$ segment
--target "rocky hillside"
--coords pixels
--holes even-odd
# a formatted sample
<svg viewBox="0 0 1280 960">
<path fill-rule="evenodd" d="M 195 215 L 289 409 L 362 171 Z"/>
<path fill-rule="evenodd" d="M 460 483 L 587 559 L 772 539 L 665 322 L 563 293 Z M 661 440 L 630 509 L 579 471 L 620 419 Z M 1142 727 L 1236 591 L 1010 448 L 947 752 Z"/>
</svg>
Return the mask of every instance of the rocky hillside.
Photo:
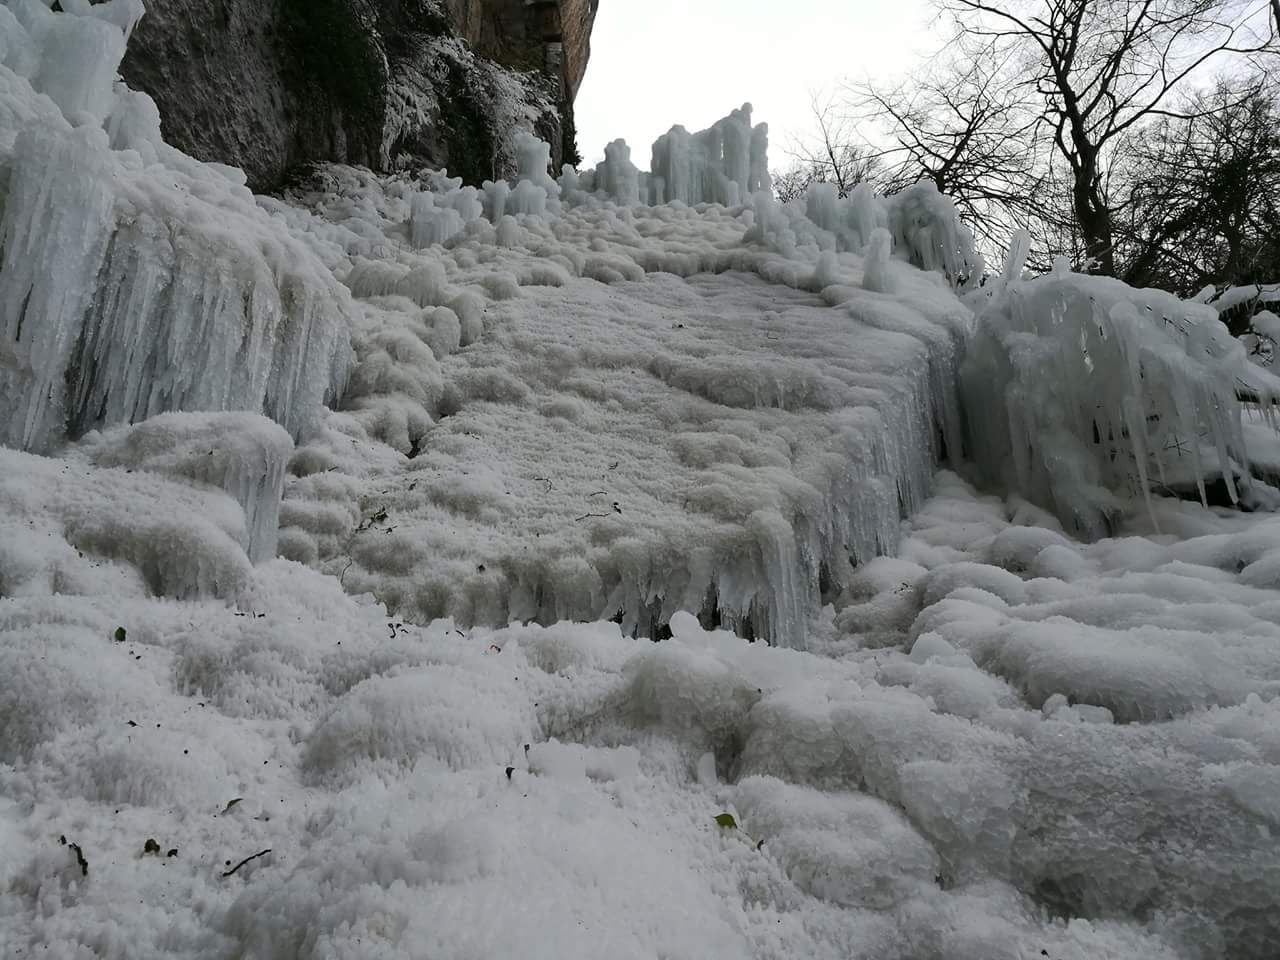
<svg viewBox="0 0 1280 960">
<path fill-rule="evenodd" d="M 331 159 L 386 170 L 406 163 L 444 167 L 474 183 L 505 174 L 512 168 L 511 133 L 525 123 L 555 147 L 554 162 L 574 158 L 572 103 L 588 61 L 590 32 L 598 0 L 244 0 L 215 0 L 195 6 L 182 0 L 150 0 L 121 70 L 128 84 L 153 96 L 161 112 L 166 140 L 198 158 L 242 167 L 256 191 L 273 190 L 300 164 Z"/>
</svg>

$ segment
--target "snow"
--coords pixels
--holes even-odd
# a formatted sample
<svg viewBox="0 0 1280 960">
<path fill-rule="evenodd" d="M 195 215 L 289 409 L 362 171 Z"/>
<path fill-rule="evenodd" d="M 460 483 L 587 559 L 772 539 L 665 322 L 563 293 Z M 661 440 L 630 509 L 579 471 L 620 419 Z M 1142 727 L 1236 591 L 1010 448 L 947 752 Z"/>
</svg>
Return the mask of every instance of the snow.
<svg viewBox="0 0 1280 960">
<path fill-rule="evenodd" d="M 844 565 L 848 551 L 867 559 L 894 541 L 899 511 L 918 501 L 928 483 L 933 438 L 929 410 L 946 402 L 921 383 L 892 374 L 928 363 L 928 345 L 864 325 L 812 298 L 727 274 L 688 282 L 657 274 L 619 300 L 609 287 L 570 285 L 574 303 L 552 289 L 489 308 L 489 336 L 441 365 L 450 415 L 416 439 L 420 451 L 397 476 L 380 479 L 370 501 L 353 507 L 347 527 L 335 535 L 313 526 L 306 480 L 290 486 L 282 515 L 296 557 L 333 557 L 327 564 L 415 621 L 450 614 L 466 622 L 503 623 L 510 619 L 593 619 L 622 612 L 625 629 L 665 622 L 677 608 L 704 611 L 785 641 L 797 642 L 819 565 Z M 384 516 L 366 530 L 355 531 L 362 510 Z M 353 393 L 360 394 L 364 363 L 353 375 Z M 933 319 L 946 332 L 944 301 Z M 402 433 L 399 443 L 408 453 L 416 438 Z"/>
<path fill-rule="evenodd" d="M 417 627 L 341 591 L 335 580 L 283 559 L 253 567 L 241 608 L 113 594 L 11 597 L 0 608 L 3 828 L 13 854 L 0 870 L 4 941 L 26 952 L 87 950 L 104 957 L 267 955 L 597 956 L 602 944 L 620 956 L 1022 956 L 1119 957 L 1265 956 L 1274 937 L 1277 812 L 1271 800 L 1280 763 L 1274 704 L 1280 688 L 1276 589 L 1236 585 L 1232 518 L 1209 538 L 1047 543 L 1093 565 L 1087 580 L 1024 579 L 1025 599 L 997 606 L 974 602 L 1001 570 L 991 561 L 1018 505 L 980 496 L 952 475 L 939 475 L 936 494 L 903 528 L 902 553 L 921 557 L 945 547 L 964 560 L 884 560 L 862 590 L 895 591 L 897 578 L 926 572 L 938 596 L 916 595 L 917 616 L 898 648 L 862 647 L 857 632 L 832 631 L 827 648 L 808 653 L 750 644 L 677 613 L 670 639 L 655 645 L 606 623 L 458 630 L 448 620 Z M 1244 686 L 1205 674 L 1215 705 L 1161 701 L 1157 679 L 1187 683 L 1165 660 L 1113 664 L 1096 656 L 1089 623 L 1123 651 L 1150 639 L 1141 620 L 1196 628 L 1205 660 L 1231 660 Z M 1058 639 L 1030 666 L 988 654 L 1018 628 Z M 1167 718 L 1106 713 L 1124 706 L 1099 670 L 1147 686 L 1131 702 L 1174 707 Z M 1253 553 L 1280 542 L 1271 524 L 1253 534 Z M 1150 575 L 1113 566 L 1142 550 Z M 58 836 L 78 845 L 90 868 L 86 878 Z M 272 851 L 224 877 L 244 857 Z"/>
<path fill-rule="evenodd" d="M 1280 302 L 1280 283 L 1269 284 L 1250 284 L 1230 286 L 1219 292 L 1211 287 L 1204 292 L 1205 297 L 1202 302 L 1208 303 L 1221 314 L 1246 303 L 1267 304 Z"/>
<path fill-rule="evenodd" d="M 1096 458 L 1090 423 L 1115 423 L 1116 450 L 1160 450 L 1150 431 L 1185 438 L 1193 470 L 1166 459 L 1167 483 L 1234 477 L 1255 507 L 1280 456 L 1260 405 L 1237 415 L 1234 384 L 1269 396 L 1267 375 L 1242 369 L 1212 310 L 1065 273 L 1023 282 L 1018 255 L 989 283 L 950 202 L 926 185 L 889 198 L 822 187 L 786 206 L 767 195 L 765 134 L 742 109 L 699 135 L 673 130 L 651 175 L 616 141 L 597 171 L 549 173 L 547 146 L 525 135 L 503 146 L 520 177 L 469 188 L 443 171 L 387 176 L 328 166 L 281 198 L 251 198 L 236 171 L 196 163 L 162 144 L 153 103 L 109 81 L 138 4 L 0 5 L 0 145 L 11 179 L 3 203 L 0 504 L 0 942 L 12 957 L 389 957 L 1138 958 L 1273 957 L 1280 933 L 1280 520 L 1161 497 L 1136 471 L 1143 458 Z M 54 72 L 59 30 L 94 54 Z M 1140 318 L 1145 308 L 1183 323 L 1184 338 Z M 668 188 L 695 191 L 666 205 L 641 203 Z"/>
</svg>

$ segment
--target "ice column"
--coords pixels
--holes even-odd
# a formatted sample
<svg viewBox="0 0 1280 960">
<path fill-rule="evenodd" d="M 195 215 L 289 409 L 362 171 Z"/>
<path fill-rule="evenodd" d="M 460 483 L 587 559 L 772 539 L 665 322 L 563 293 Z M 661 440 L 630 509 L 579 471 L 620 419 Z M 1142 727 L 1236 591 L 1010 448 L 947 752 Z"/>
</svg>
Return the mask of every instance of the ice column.
<svg viewBox="0 0 1280 960">
<path fill-rule="evenodd" d="M 597 185 L 619 204 L 636 204 L 640 202 L 639 179 L 639 171 L 631 160 L 631 151 L 625 140 L 617 139 L 605 147 L 606 160 L 597 167 L 595 181 Z"/>
<path fill-rule="evenodd" d="M 751 126 L 751 104 L 745 104 L 705 130 L 691 135 L 684 127 L 676 126 L 654 143 L 652 156 L 653 194 L 650 198 L 653 203 L 665 203 L 677 200 L 689 204 L 706 202 L 736 205 L 758 190 L 768 190 L 767 125 Z"/>
</svg>

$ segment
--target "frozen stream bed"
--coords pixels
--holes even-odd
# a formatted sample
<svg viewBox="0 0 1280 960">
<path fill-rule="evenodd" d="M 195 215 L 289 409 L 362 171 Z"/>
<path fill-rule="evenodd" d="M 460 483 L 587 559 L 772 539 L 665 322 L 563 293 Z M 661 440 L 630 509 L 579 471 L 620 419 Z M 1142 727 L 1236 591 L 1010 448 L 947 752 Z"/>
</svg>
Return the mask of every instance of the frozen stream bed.
<svg viewBox="0 0 1280 960">
<path fill-rule="evenodd" d="M 677 609 L 783 644 L 798 645 L 818 603 L 818 585 L 843 583 L 851 563 L 894 549 L 901 515 L 924 501 L 946 411 L 955 409 L 955 357 L 968 314 L 931 275 L 903 269 L 917 283 L 898 297 L 851 290 L 840 304 L 741 272 L 683 278 L 663 273 L 608 286 L 587 279 L 490 305 L 484 338 L 441 363 L 443 417 L 421 437 L 404 466 L 377 472 L 357 488 L 324 471 L 291 483 L 283 509 L 283 553 L 341 575 L 348 590 L 372 592 L 398 615 L 423 623 L 442 615 L 469 624 L 620 618 L 624 631 L 656 636 Z M 339 468 L 358 441 L 333 429 L 295 459 Z"/>
</svg>

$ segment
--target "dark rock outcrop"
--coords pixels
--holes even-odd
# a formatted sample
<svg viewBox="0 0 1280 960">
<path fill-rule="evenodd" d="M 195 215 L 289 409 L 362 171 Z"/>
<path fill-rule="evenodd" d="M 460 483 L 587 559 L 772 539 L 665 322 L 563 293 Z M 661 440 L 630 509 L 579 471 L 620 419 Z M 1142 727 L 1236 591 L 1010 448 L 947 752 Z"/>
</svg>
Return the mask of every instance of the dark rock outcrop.
<svg viewBox="0 0 1280 960">
<path fill-rule="evenodd" d="M 166 140 L 200 159 L 243 167 L 254 190 L 278 189 L 295 167 L 329 159 L 385 170 L 405 165 L 443 167 L 473 183 L 511 173 L 510 136 L 519 125 L 528 125 L 554 145 L 556 161 L 573 158 L 572 101 L 585 70 L 596 0 L 205 0 L 147 0 L 148 11 L 135 33 L 121 71 L 128 84 L 153 96 L 160 110 Z"/>
</svg>

